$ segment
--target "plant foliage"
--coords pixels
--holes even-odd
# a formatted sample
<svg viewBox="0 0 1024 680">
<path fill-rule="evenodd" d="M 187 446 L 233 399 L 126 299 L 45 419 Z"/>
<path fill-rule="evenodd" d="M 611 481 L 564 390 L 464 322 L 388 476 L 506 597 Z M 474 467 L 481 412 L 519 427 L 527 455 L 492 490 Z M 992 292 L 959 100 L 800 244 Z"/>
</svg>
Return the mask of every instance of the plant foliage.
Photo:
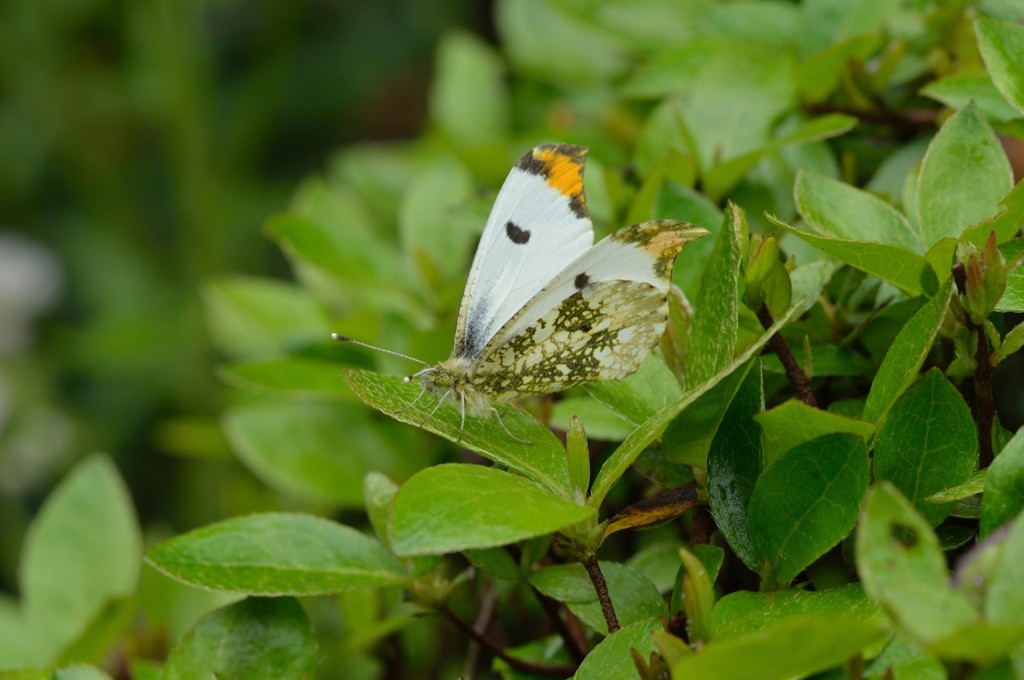
<svg viewBox="0 0 1024 680">
<path fill-rule="evenodd" d="M 222 420 L 237 458 L 294 510 L 235 517 L 169 538 L 146 552 L 148 587 L 138 585 L 139 528 L 116 473 L 102 457 L 81 464 L 48 499 L 23 548 L 20 603 L 0 602 L 0 669 L 58 668 L 55 678 L 105 677 L 92 667 L 127 629 L 133 593 L 177 603 L 192 591 L 158 577 L 229 595 L 203 601 L 207 615 L 174 637 L 164 662 L 130 659 L 139 678 L 561 676 L 578 678 L 1011 677 L 1024 675 L 1024 442 L 1020 375 L 1024 300 L 1024 189 L 1013 183 L 1024 165 L 1024 5 L 1018 2 L 730 2 L 498 0 L 498 47 L 462 32 L 445 36 L 437 51 L 427 131 L 405 144 L 350 146 L 297 188 L 288 211 L 268 218 L 266 232 L 292 264 L 294 282 L 223 275 L 209 280 L 202 290 L 208 328 L 227 360 L 220 374 L 237 392 Z M 330 341 L 332 330 L 431 362 L 447 357 L 469 260 L 499 182 L 521 152 L 549 140 L 588 145 L 587 202 L 600 235 L 653 217 L 686 220 L 712 232 L 678 256 L 667 334 L 639 372 L 624 380 L 500 407 L 502 420 L 469 417 L 463 429 L 456 409 L 419 400 L 404 359 Z"/>
</svg>

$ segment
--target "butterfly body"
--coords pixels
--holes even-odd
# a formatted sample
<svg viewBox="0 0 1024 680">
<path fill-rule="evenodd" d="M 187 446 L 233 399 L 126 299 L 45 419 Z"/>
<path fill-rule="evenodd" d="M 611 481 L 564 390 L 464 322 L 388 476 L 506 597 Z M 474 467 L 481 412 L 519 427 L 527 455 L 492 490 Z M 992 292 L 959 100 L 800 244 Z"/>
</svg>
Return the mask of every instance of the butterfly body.
<svg viewBox="0 0 1024 680">
<path fill-rule="evenodd" d="M 501 190 L 481 238 L 462 301 L 451 358 L 414 375 L 426 393 L 437 395 L 439 405 L 450 398 L 465 415 L 482 415 L 493 410 L 494 403 L 525 396 L 556 392 L 589 381 L 622 378 L 634 372 L 663 334 L 668 315 L 666 298 L 675 258 L 686 242 L 707 234 L 703 229 L 679 222 L 659 219 L 624 228 L 593 245 L 593 229 L 587 214 L 582 180 L 586 148 L 567 145 L 535 147 L 516 164 Z"/>
</svg>

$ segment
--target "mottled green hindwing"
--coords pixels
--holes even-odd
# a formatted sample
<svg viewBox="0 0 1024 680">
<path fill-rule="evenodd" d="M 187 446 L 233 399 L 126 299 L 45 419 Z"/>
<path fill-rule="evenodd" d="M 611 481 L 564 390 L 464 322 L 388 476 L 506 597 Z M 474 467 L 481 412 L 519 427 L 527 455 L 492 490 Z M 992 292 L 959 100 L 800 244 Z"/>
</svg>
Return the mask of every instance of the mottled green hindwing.
<svg viewBox="0 0 1024 680">
<path fill-rule="evenodd" d="M 472 382 L 477 390 L 499 397 L 510 398 L 522 395 L 552 393 L 584 382 L 622 378 L 634 372 L 663 333 L 667 316 L 666 293 L 649 284 L 635 281 L 611 281 L 591 284 L 571 295 L 559 305 L 479 360 Z"/>
</svg>

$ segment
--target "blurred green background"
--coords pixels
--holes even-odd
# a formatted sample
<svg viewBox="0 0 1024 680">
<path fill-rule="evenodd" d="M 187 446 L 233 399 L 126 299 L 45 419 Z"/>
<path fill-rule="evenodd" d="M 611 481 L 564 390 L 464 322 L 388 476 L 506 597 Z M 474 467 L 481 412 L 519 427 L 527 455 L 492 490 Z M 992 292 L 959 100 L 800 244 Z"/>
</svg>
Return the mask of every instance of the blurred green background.
<svg viewBox="0 0 1024 680">
<path fill-rule="evenodd" d="M 471 251 L 501 180 L 517 157 L 536 143 L 561 141 L 588 145 L 587 201 L 598 234 L 660 215 L 718 229 L 726 196 L 742 205 L 755 229 L 766 227 L 765 210 L 787 221 L 797 217 L 791 190 L 798 168 L 866 188 L 896 205 L 913 206 L 914 169 L 946 111 L 982 94 L 980 109 L 1010 145 L 1023 136 L 1020 117 L 984 74 L 971 29 L 975 13 L 1020 21 L 1022 0 L 902 1 L 530 0 L 238 1 L 216 0 L 5 0 L 0 6 L 0 202 L 0 614 L 17 600 L 17 563 L 29 522 L 61 475 L 93 451 L 108 451 L 126 480 L 148 545 L 198 526 L 256 510 L 300 509 L 362 526 L 362 478 L 370 468 L 401 482 L 417 468 L 462 455 L 446 442 L 386 419 L 360 404 L 342 383 L 341 365 L 371 366 L 398 375 L 410 364 L 329 341 L 332 329 L 431 361 L 446 357 Z M 217 598 L 172 582 L 146 567 L 136 594 L 145 611 L 132 635 L 149 659 L 163 659 L 169 636 L 180 635 Z M 359 593 L 306 603 L 324 640 L 375 626 L 378 611 L 402 604 Z M 847 270 L 834 284 L 854 326 L 879 291 L 863 274 Z M 895 305 L 859 338 L 876 368 L 896 330 L 915 308 Z M 676 267 L 675 283 L 692 295 L 713 238 L 687 246 Z M 1024 419 L 1015 370 L 1006 361 L 1003 370 L 1007 428 Z M 413 669 L 442 646 L 412 626 L 403 640 Z M 622 423 L 591 407 L 585 418 L 590 435 L 610 440 L 623 437 Z M 784 247 L 804 264 L 823 256 L 793 238 Z M 551 422 L 566 424 L 571 393 L 551 407 Z M 839 388 L 862 396 L 870 379 L 858 376 Z M 244 373 L 268 357 L 288 364 L 262 364 L 259 382 Z M 755 337 L 762 329 L 749 313 L 741 331 Z M 923 85 L 944 81 L 946 89 L 922 96 Z M 284 373 L 293 384 L 264 390 Z"/>
<path fill-rule="evenodd" d="M 300 178 L 324 168 L 335 150 L 349 142 L 413 138 L 423 126 L 434 51 L 441 33 L 457 27 L 488 37 L 490 4 L 473 0 L 300 1 L 86 0 L 9 0 L 0 5 L 0 238 L 0 589 L 11 591 L 24 528 L 57 476 L 92 450 L 109 451 L 126 478 L 144 526 L 165 523 L 170 532 L 260 505 L 267 491 L 231 458 L 216 421 L 227 392 L 215 377 L 216 357 L 204 327 L 199 288 L 205 277 L 226 272 L 282 276 L 288 271 L 283 256 L 262 231 L 265 218 L 285 207 Z"/>
</svg>

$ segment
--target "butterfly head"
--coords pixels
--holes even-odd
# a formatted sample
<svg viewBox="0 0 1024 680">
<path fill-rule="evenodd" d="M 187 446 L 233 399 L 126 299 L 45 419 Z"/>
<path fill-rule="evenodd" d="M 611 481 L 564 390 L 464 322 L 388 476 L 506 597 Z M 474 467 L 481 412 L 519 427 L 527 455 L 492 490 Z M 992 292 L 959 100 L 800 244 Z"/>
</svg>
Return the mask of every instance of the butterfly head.
<svg viewBox="0 0 1024 680">
<path fill-rule="evenodd" d="M 409 381 L 418 381 L 424 391 L 432 393 L 442 400 L 450 397 L 455 404 L 465 404 L 465 411 L 472 415 L 479 415 L 488 411 L 490 407 L 490 401 L 485 394 L 477 390 L 472 379 L 470 360 L 462 357 L 454 357 L 418 372 L 405 379 Z"/>
</svg>

